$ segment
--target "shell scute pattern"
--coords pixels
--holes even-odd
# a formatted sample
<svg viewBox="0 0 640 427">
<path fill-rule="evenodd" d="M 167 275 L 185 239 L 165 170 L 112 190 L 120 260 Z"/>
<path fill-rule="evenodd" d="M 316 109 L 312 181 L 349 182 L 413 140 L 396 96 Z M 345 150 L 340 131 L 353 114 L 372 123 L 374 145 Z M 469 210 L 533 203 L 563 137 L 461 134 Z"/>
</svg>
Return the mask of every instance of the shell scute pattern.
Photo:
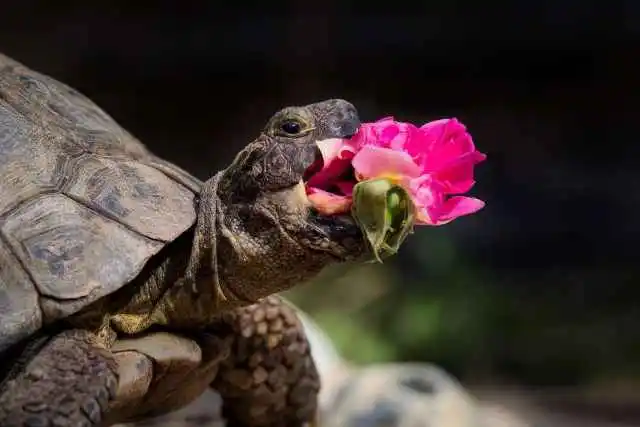
<svg viewBox="0 0 640 427">
<path fill-rule="evenodd" d="M 4 351 L 9 345 L 22 339 L 38 330 L 42 322 L 42 313 L 38 303 L 38 294 L 28 275 L 21 266 L 18 260 L 5 245 L 0 243 L 0 277 L 2 281 L 0 285 L 0 352 Z"/>
<path fill-rule="evenodd" d="M 110 218 L 118 221 L 148 238 L 167 242 L 175 238 L 191 223 L 195 220 L 195 212 L 193 208 L 193 194 L 185 188 L 175 184 L 162 173 L 155 169 L 139 162 L 84 156 L 75 160 L 63 192 L 70 197 Z"/>
<path fill-rule="evenodd" d="M 115 120 L 84 95 L 69 86 L 50 77 L 27 68 L 10 60 L 0 54 L 0 84 L 4 97 L 17 108 L 18 112 L 35 123 L 40 123 L 45 127 L 55 128 L 58 133 L 64 134 L 67 138 L 62 142 L 67 150 L 76 151 L 80 150 L 97 153 L 114 155 L 125 154 L 134 158 L 143 158 L 149 156 L 149 152 L 144 145 L 115 122 Z"/>
<path fill-rule="evenodd" d="M 68 315 L 123 286 L 137 275 L 151 256 L 195 223 L 194 194 L 188 188 L 154 167 L 154 158 L 139 141 L 129 134 L 95 104 L 75 90 L 49 77 L 35 72 L 0 54 L 0 268 L 0 350 L 37 329 L 44 323 Z"/>
</svg>

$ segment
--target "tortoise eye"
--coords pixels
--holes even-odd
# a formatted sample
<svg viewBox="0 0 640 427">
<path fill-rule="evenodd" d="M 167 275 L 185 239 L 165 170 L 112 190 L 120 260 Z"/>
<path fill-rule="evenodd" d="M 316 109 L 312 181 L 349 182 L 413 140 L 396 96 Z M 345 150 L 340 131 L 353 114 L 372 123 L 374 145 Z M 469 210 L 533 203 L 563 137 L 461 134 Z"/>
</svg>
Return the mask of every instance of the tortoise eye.
<svg viewBox="0 0 640 427">
<path fill-rule="evenodd" d="M 315 128 L 305 119 L 296 115 L 288 115 L 288 116 L 280 119 L 275 125 L 273 131 L 276 135 L 287 138 L 298 138 L 306 135 Z"/>
<path fill-rule="evenodd" d="M 301 131 L 303 127 L 302 122 L 301 124 L 298 120 L 292 119 L 290 119 L 283 122 L 280 127 L 282 131 L 286 134 L 293 135 L 298 135 Z"/>
</svg>

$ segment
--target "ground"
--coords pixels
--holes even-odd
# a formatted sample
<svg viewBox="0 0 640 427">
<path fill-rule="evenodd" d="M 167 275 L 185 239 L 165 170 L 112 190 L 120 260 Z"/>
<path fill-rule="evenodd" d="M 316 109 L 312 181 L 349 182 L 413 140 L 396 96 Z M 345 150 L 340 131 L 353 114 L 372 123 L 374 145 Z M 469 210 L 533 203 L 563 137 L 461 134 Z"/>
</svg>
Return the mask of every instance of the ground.
<svg viewBox="0 0 640 427">
<path fill-rule="evenodd" d="M 593 421 L 584 417 L 570 416 L 532 408 L 526 397 L 516 394 L 484 390 L 486 391 L 478 392 L 485 396 L 479 396 L 479 405 L 490 427 L 636 427 L 631 424 L 609 423 L 601 421 Z M 211 392 L 207 392 L 189 406 L 180 411 L 156 419 L 132 424 L 121 425 L 117 427 L 224 427 L 224 423 L 219 420 L 217 411 L 220 403 L 218 396 Z"/>
</svg>

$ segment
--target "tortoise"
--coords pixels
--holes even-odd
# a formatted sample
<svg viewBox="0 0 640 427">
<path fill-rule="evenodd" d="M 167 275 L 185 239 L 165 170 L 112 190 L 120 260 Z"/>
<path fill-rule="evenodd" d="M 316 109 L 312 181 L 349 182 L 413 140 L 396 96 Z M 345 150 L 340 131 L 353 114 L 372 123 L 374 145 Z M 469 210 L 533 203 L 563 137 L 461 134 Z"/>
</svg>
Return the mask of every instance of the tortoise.
<svg viewBox="0 0 640 427">
<path fill-rule="evenodd" d="M 359 259 L 367 249 L 360 230 L 349 215 L 324 216 L 315 210 L 305 195 L 304 175 L 318 157 L 317 140 L 351 137 L 361 125 L 356 108 L 346 100 L 336 99 L 284 108 L 272 116 L 257 137 L 238 153 L 230 165 L 203 182 L 153 153 L 87 97 L 67 85 L 0 54 L 0 333 L 0 375 L 0 426 L 107 425 L 159 415 L 182 407 L 211 386 L 221 394 L 229 426 L 297 426 L 312 421 L 317 399 L 318 377 L 303 330 L 291 306 L 275 294 L 313 277 L 328 265 Z"/>
</svg>

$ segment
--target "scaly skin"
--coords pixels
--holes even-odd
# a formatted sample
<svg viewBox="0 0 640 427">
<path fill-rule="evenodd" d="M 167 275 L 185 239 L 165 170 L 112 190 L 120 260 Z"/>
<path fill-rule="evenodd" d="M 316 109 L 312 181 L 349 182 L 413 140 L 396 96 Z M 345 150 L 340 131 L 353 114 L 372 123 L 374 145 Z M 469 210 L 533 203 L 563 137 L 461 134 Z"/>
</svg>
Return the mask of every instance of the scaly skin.
<svg viewBox="0 0 640 427">
<path fill-rule="evenodd" d="M 255 304 L 228 311 L 203 332 L 191 336 L 192 340 L 161 332 L 146 334 L 138 339 L 126 339 L 116 342 L 112 350 L 120 360 L 127 359 L 121 366 L 126 365 L 128 371 L 121 376 L 121 391 L 127 395 L 115 403 L 107 421 L 142 419 L 167 413 L 181 408 L 200 395 L 209 386 L 223 398 L 223 415 L 230 425 L 261 427 L 303 426 L 316 417 L 320 381 L 305 333 L 293 307 L 273 295 Z M 159 369 L 152 367 L 165 358 L 171 360 L 172 365 Z M 174 355 L 166 355 L 166 351 L 161 351 L 160 341 L 174 350 Z M 196 348 L 198 351 L 180 351 L 179 348 Z"/>
<path fill-rule="evenodd" d="M 64 336 L 53 334 L 51 340 L 57 346 L 45 345 L 35 354 L 21 354 L 21 362 L 28 366 L 31 360 L 46 360 L 54 367 L 71 358 L 79 367 L 64 374 L 65 382 L 57 381 L 55 369 L 47 380 L 47 395 L 92 396 L 94 378 L 85 374 L 87 361 L 99 358 L 106 363 L 118 362 L 119 387 L 115 398 L 109 401 L 110 413 L 100 406 L 83 425 L 109 424 L 177 409 L 196 397 L 216 379 L 222 361 L 226 360 L 226 370 L 246 361 L 235 350 L 235 358 L 228 356 L 232 338 L 222 339 L 216 329 L 224 320 L 223 313 L 240 313 L 246 305 L 261 304 L 261 298 L 289 288 L 314 276 L 324 267 L 337 262 L 359 258 L 366 248 L 358 228 L 349 216 L 322 217 L 313 211 L 305 194 L 302 177 L 318 156 L 317 141 L 329 138 L 348 137 L 356 132 L 359 122 L 355 108 L 344 100 L 331 100 L 302 107 L 289 107 L 274 115 L 258 138 L 241 151 L 229 167 L 203 184 L 199 199 L 196 224 L 152 259 L 136 279 L 118 291 L 88 306 L 68 320 L 67 325 L 93 335 L 81 358 L 73 356 L 72 344 L 65 345 Z M 35 415 L 45 426 L 52 421 L 56 410 L 39 395 L 20 393 L 30 386 L 28 378 L 19 371 L 0 391 L 0 421 L 19 420 L 2 426 L 25 426 L 20 415 L 25 406 L 49 408 Z M 311 384 L 291 408 L 270 409 L 270 416 L 259 413 L 253 418 L 229 406 L 231 425 L 303 425 L 314 411 L 304 407 L 315 404 L 317 387 Z M 284 372 L 294 389 L 314 376 L 315 368 L 309 356 L 300 355 L 305 367 L 297 372 Z M 82 399 L 76 399 L 76 405 L 68 410 L 68 418 L 78 419 L 83 412 Z M 248 403 L 261 397 L 249 388 L 243 398 Z M 153 390 L 182 390 L 161 399 Z M 219 382 L 230 393 L 238 393 L 238 387 Z M 59 386 L 70 381 L 75 385 L 73 390 Z M 22 398 L 14 399 L 5 393 L 9 389 Z M 297 411 L 298 416 L 292 418 L 281 411 Z M 276 345 L 274 355 L 286 350 Z"/>
<path fill-rule="evenodd" d="M 79 312 L 72 321 L 77 326 L 86 326 L 89 321 L 100 328 L 114 328 L 104 336 L 113 337 L 113 333 L 138 334 L 155 324 L 178 328 L 201 328 L 211 323 L 220 312 L 255 302 L 261 298 L 290 288 L 313 277 L 324 267 L 337 261 L 354 259 L 363 254 L 364 246 L 360 231 L 349 216 L 322 217 L 313 212 L 304 190 L 303 175 L 316 159 L 318 152 L 316 140 L 353 135 L 360 123 L 353 105 L 341 100 L 330 100 L 303 107 L 288 107 L 275 114 L 259 137 L 239 153 L 229 167 L 206 182 L 202 187 L 196 226 L 192 231 L 183 235 L 150 261 L 146 270 L 127 287 Z M 281 128 L 295 122 L 299 129 L 298 135 L 287 135 Z"/>
<path fill-rule="evenodd" d="M 107 350 L 96 344 L 94 335 L 87 331 L 74 330 L 64 332 L 47 342 L 37 352 L 27 348 L 24 353 L 24 364 L 21 369 L 13 372 L 12 378 L 1 385 L 2 393 L 0 397 L 0 424 L 7 427 L 28 426 L 80 426 L 97 424 L 115 395 L 117 384 L 117 369 L 113 359 Z"/>
</svg>

